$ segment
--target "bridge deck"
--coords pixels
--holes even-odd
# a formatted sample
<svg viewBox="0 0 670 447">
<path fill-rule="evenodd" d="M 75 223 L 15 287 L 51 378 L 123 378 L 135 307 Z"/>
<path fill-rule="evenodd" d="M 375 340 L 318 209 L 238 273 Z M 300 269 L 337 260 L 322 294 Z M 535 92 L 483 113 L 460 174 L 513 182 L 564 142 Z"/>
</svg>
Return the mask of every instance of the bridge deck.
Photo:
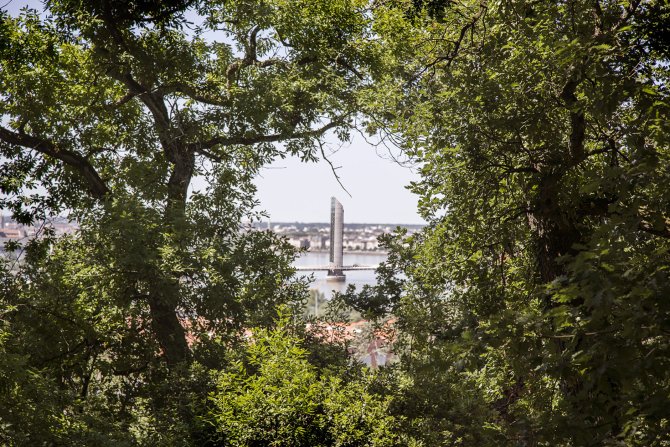
<svg viewBox="0 0 670 447">
<path fill-rule="evenodd" d="M 362 270 L 376 270 L 378 267 L 378 265 L 366 266 L 353 265 L 351 266 L 342 266 L 339 270 L 345 271 Z M 298 271 L 326 271 L 330 270 L 330 266 L 297 266 L 296 269 Z"/>
</svg>

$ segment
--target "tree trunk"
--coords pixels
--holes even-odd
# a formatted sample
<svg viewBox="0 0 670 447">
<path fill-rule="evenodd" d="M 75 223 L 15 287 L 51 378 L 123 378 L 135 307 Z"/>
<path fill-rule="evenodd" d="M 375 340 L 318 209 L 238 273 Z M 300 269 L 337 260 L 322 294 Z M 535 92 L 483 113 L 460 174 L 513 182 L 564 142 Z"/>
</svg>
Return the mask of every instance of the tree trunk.
<svg viewBox="0 0 670 447">
<path fill-rule="evenodd" d="M 561 208 L 559 201 L 560 181 L 561 177 L 560 173 L 551 172 L 544 175 L 539 182 L 539 192 L 536 202 L 533 207 L 533 211 L 529 216 L 529 223 L 536 236 L 536 258 L 540 280 L 544 284 L 551 282 L 564 273 L 563 268 L 557 264 L 557 258 L 571 252 L 573 244 L 577 243 L 581 237 L 580 233 L 575 223 Z"/>
<path fill-rule="evenodd" d="M 186 333 L 178 318 L 178 309 L 180 289 L 178 277 L 164 277 L 157 281 L 150 294 L 149 301 L 153 330 L 163 351 L 168 364 L 173 365 L 188 360 L 190 352 L 186 338 Z M 194 153 L 182 148 L 174 148 L 170 152 L 170 158 L 173 164 L 170 178 L 167 187 L 167 198 L 164 219 L 166 229 L 173 234 L 175 243 L 180 243 L 184 223 L 186 218 L 185 214 L 187 194 L 194 167 L 195 159 Z"/>
<path fill-rule="evenodd" d="M 167 363 L 172 366 L 189 359 L 189 350 L 186 338 L 186 333 L 177 316 L 177 303 L 175 299 L 179 290 L 178 284 L 169 284 L 168 281 L 156 283 L 155 288 L 149 296 L 149 302 L 153 331 L 161 346 Z"/>
</svg>

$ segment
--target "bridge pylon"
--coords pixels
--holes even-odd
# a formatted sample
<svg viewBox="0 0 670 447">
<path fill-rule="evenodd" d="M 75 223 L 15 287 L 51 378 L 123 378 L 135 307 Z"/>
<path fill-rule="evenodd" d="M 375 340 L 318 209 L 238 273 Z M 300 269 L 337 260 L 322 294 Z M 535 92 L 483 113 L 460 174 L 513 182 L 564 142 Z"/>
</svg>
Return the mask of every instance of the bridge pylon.
<svg viewBox="0 0 670 447">
<path fill-rule="evenodd" d="M 326 279 L 329 281 L 345 281 L 346 277 L 342 270 L 343 264 L 343 237 L 344 213 L 342 204 L 334 197 L 331 197 L 331 217 L 330 240 L 330 260 L 329 267 Z"/>
</svg>

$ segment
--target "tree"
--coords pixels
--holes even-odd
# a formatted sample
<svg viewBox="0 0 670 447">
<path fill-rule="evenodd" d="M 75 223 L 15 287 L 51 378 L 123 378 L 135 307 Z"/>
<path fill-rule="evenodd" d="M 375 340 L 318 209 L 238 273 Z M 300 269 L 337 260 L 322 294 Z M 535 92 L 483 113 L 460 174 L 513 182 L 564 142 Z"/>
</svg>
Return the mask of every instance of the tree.
<svg viewBox="0 0 670 447">
<path fill-rule="evenodd" d="M 668 328 L 670 309 L 667 304 L 670 220 L 668 121 L 668 84 L 667 7 L 662 1 L 627 1 L 555 2 L 388 2 L 376 10 L 375 26 L 385 45 L 394 52 L 398 69 L 380 81 L 382 95 L 368 102 L 374 125 L 398 134 L 409 156 L 421 164 L 422 180 L 410 186 L 420 197 L 420 210 L 429 223 L 425 231 L 405 241 L 394 241 L 395 254 L 385 269 L 406 275 L 399 293 L 392 287 L 378 290 L 378 300 L 395 313 L 408 345 L 403 366 L 409 377 L 446 377 L 453 382 L 474 383 L 491 410 L 486 427 L 503 435 L 509 445 L 664 445 L 668 440 Z"/>
<path fill-rule="evenodd" d="M 63 414 L 38 442 L 90 445 L 137 442 L 154 445 L 187 442 L 199 404 L 212 382 L 205 371 L 221 367 L 247 327 L 272 325 L 278 304 L 303 300 L 304 284 L 291 280 L 293 252 L 284 241 L 267 232 L 245 231 L 241 221 L 256 216 L 252 177 L 273 158 L 297 155 L 306 161 L 316 160 L 326 132 L 345 140 L 356 109 L 358 91 L 367 88 L 376 46 L 363 41 L 370 28 L 361 1 L 121 1 L 47 1 L 48 14 L 26 10 L 17 19 L 2 13 L 0 28 L 0 114 L 0 207 L 9 209 L 21 223 L 39 222 L 65 212 L 81 226 L 77 234 L 59 239 L 46 236 L 28 244 L 19 273 L 7 277 L 11 286 L 2 292 L 9 326 L 8 352 L 58 388 L 56 405 Z M 15 443 L 28 427 L 15 427 Z M 198 189 L 192 181 L 199 176 L 206 186 Z"/>
<path fill-rule="evenodd" d="M 3 146 L 3 204 L 27 221 L 38 212 L 71 210 L 83 223 L 90 215 L 123 215 L 130 200 L 137 200 L 136 207 L 156 213 L 151 217 L 176 247 L 183 247 L 189 232 L 189 189 L 193 176 L 204 176 L 213 185 L 211 195 L 227 193 L 234 184 L 249 209 L 250 179 L 261 165 L 276 156 L 290 153 L 314 160 L 315 141 L 330 128 L 345 132 L 352 115 L 353 92 L 364 83 L 364 53 L 354 42 L 365 30 L 366 20 L 349 3 L 225 3 L 209 2 L 198 7 L 203 23 L 186 34 L 185 3 L 174 9 L 149 2 L 117 7 L 108 2 L 54 2 L 48 3 L 54 18 L 43 20 L 29 11 L 16 20 L 5 17 L 3 24 L 3 117 L 8 126 L 0 129 Z M 151 310 L 154 332 L 169 362 L 175 364 L 189 356 L 185 336 L 176 317 L 179 304 L 179 275 L 154 273 L 146 298 Z M 21 194 L 38 184 L 46 189 L 46 195 L 27 198 Z M 206 42 L 206 31 L 223 33 L 225 41 Z M 286 142 L 284 153 L 272 143 Z"/>
</svg>

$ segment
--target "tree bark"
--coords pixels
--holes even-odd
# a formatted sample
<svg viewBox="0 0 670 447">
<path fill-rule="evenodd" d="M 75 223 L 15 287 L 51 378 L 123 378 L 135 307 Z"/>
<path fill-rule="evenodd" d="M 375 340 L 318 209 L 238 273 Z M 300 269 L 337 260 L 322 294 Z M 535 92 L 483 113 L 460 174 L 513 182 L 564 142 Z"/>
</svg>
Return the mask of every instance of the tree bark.
<svg viewBox="0 0 670 447">
<path fill-rule="evenodd" d="M 550 172 L 542 176 L 539 182 L 538 195 L 533 207 L 533 211 L 529 216 L 529 223 L 536 236 L 536 260 L 538 268 L 539 277 L 542 283 L 549 283 L 565 272 L 557 263 L 557 258 L 570 252 L 572 246 L 580 240 L 581 235 L 574 221 L 567 216 L 562 210 L 558 200 L 560 189 L 561 174 L 557 172 Z"/>
<path fill-rule="evenodd" d="M 173 365 L 188 360 L 190 352 L 186 338 L 186 333 L 178 318 L 178 309 L 180 289 L 178 278 L 170 277 L 163 277 L 155 285 L 149 296 L 149 303 L 152 320 L 152 327 L 169 365 Z M 193 173 L 195 162 L 194 152 L 173 144 L 166 152 L 172 163 L 172 171 L 167 186 L 167 197 L 164 215 L 164 222 L 167 229 L 175 235 L 175 242 L 179 243 L 186 218 L 185 214 L 188 189 Z"/>
<path fill-rule="evenodd" d="M 174 281 L 167 280 L 156 282 L 148 298 L 148 302 L 152 321 L 152 329 L 160 345 L 168 365 L 173 366 L 188 359 L 190 353 L 186 338 L 186 333 L 177 316 L 177 309 L 179 285 Z"/>
</svg>

